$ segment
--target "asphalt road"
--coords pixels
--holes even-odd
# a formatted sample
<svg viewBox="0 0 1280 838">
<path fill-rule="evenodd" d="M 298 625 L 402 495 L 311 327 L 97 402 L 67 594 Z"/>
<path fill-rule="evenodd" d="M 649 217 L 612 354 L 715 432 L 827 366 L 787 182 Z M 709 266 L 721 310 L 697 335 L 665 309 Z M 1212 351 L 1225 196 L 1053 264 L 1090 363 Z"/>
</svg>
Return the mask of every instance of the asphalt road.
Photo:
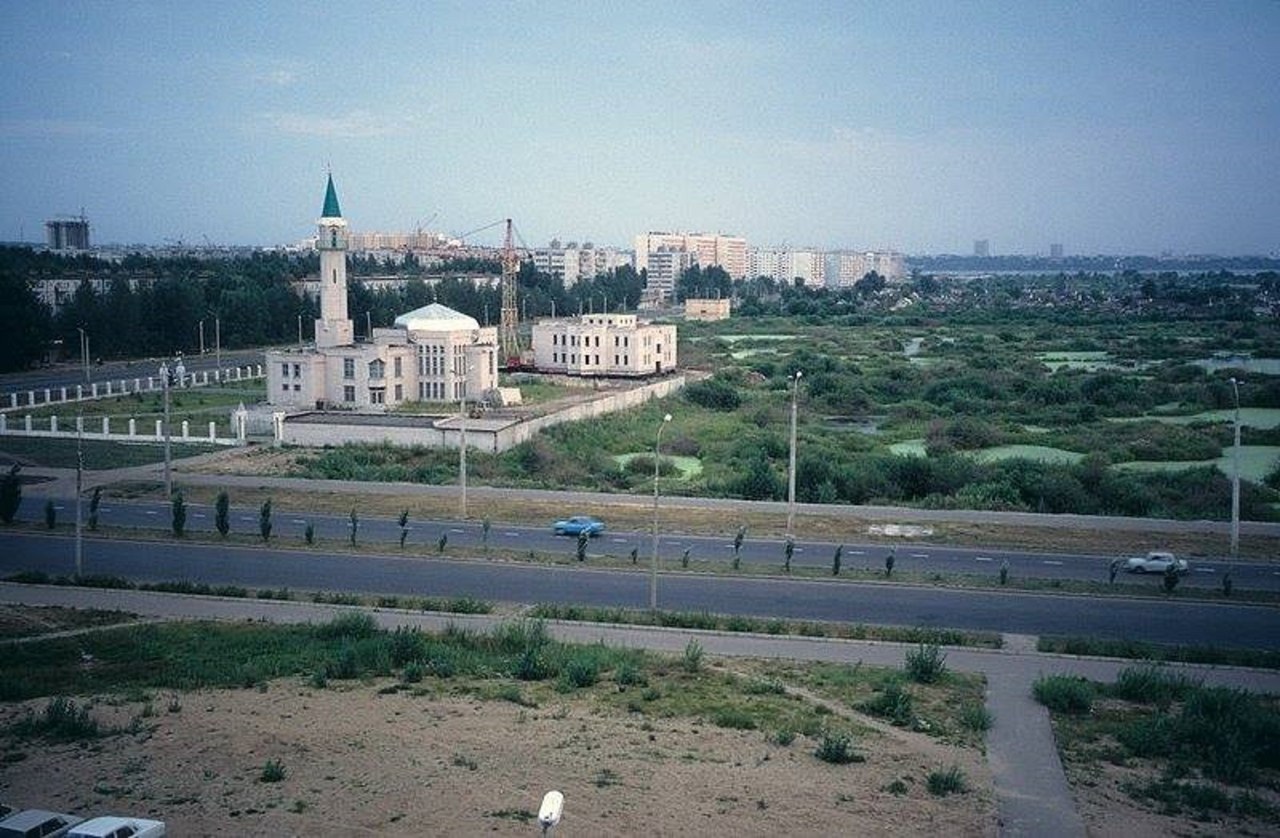
<svg viewBox="0 0 1280 838">
<path fill-rule="evenodd" d="M 906 544 L 894 549 L 896 571 L 995 576 L 1006 561 L 1011 577 L 1107 581 L 1111 556 Z M 1238 562 L 1231 566 L 1225 561 L 1196 560 L 1182 583 L 1192 586 L 1218 588 L 1229 566 L 1237 589 L 1280 590 L 1280 565 L 1262 562 Z M 496 523 L 490 528 L 489 543 L 494 549 L 576 554 L 576 538 L 554 536 L 548 526 L 536 527 Z M 732 538 L 660 533 L 658 549 L 663 562 L 677 562 L 687 548 L 691 565 L 709 561 L 729 565 L 733 556 Z M 454 548 L 481 551 L 484 541 L 481 523 L 452 520 L 416 521 L 410 521 L 407 543 L 435 545 L 443 533 Z M 172 524 L 169 504 L 108 501 L 99 508 L 103 526 L 168 530 Z M 336 540 L 350 537 L 349 516 L 302 516 L 277 507 L 273 515 L 273 533 L 279 537 L 300 540 L 307 523 L 312 523 L 318 538 Z M 589 543 L 588 556 L 628 557 L 634 549 L 641 564 L 649 560 L 653 549 L 650 532 L 606 532 Z M 784 561 L 784 541 L 746 537 L 739 556 L 744 565 L 781 567 Z M 843 548 L 841 568 L 882 570 L 889 550 L 884 544 L 847 544 Z M 796 540 L 792 567 L 831 569 L 836 543 Z M 370 517 L 358 521 L 357 538 L 366 544 L 398 544 L 401 530 L 396 520 Z M 257 534 L 259 527 L 257 508 L 232 507 L 230 518 L 234 532 Z M 214 532 L 213 507 L 189 504 L 187 527 L 192 532 Z M 43 521 L 44 498 L 25 497 L 19 515 L 24 520 Z M 71 499 L 55 500 L 58 521 L 65 523 L 75 520 Z M 1146 577 L 1125 576 L 1127 581 L 1158 586 L 1162 581 L 1155 575 Z M 81 513 L 87 517 L 87 502 Z"/>
<path fill-rule="evenodd" d="M 964 591 L 882 583 L 855 583 L 831 580 L 764 579 L 668 572 L 660 577 L 659 602 L 664 610 L 734 614 L 763 618 L 812 619 L 1030 634 L 1087 635 L 1154 642 L 1280 649 L 1280 612 L 1273 608 L 1184 601 L 1053 596 L 1002 591 Z M 84 573 L 118 575 L 137 581 L 184 581 L 263 588 L 346 591 L 403 596 L 468 596 L 491 601 L 523 603 L 569 603 L 594 606 L 644 608 L 648 601 L 648 574 L 642 571 L 606 571 L 575 565 L 550 566 L 491 561 L 329 553 L 321 550 L 262 548 L 85 539 Z M 0 533 L 0 576 L 36 569 L 54 575 L 74 574 L 74 539 L 9 532 Z"/>
<path fill-rule="evenodd" d="M 0 376 L 0 405 L 9 406 L 9 393 L 19 393 L 20 403 L 25 404 L 26 392 L 32 390 L 40 391 L 36 399 L 43 399 L 43 389 L 53 389 L 97 382 L 132 380 L 157 374 L 162 361 L 172 362 L 172 357 L 160 358 L 105 362 L 101 364 L 91 363 L 86 377 L 84 367 L 78 363 L 64 363 Z M 222 350 L 221 365 L 225 368 L 263 363 L 263 348 L 247 350 Z M 209 343 L 205 356 L 184 354 L 183 361 L 187 374 L 207 370 L 211 372 L 218 367 L 218 358 Z"/>
</svg>

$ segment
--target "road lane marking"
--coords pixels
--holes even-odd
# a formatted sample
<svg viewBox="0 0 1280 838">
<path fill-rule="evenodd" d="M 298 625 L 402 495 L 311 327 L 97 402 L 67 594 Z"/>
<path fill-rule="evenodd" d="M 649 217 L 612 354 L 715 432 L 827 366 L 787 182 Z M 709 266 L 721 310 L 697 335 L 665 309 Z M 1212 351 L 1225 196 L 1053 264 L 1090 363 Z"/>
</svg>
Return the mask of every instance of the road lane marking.
<svg viewBox="0 0 1280 838">
<path fill-rule="evenodd" d="M 866 555 L 866 551 L 855 550 L 857 551 L 849 551 L 849 555 L 857 556 Z"/>
<path fill-rule="evenodd" d="M 909 554 L 911 558 L 924 559 L 930 558 L 928 554 L 920 553 Z"/>
<path fill-rule="evenodd" d="M 292 519 L 291 523 L 298 524 L 306 524 L 307 522 L 306 520 L 300 519 Z"/>
<path fill-rule="evenodd" d="M 995 560 L 991 557 L 979 556 L 975 557 L 975 561 L 982 562 L 991 562 Z"/>
<path fill-rule="evenodd" d="M 197 512 L 192 514 L 194 518 L 203 518 L 207 517 L 205 513 L 201 513 Z"/>
<path fill-rule="evenodd" d="M 1212 568 L 1194 568 L 1195 572 L 1205 573 L 1209 573 L 1211 574 L 1216 572 L 1216 570 Z"/>
<path fill-rule="evenodd" d="M 1064 564 L 1062 561 L 1054 560 L 1043 560 L 1043 564 L 1047 565 L 1056 566 L 1060 566 Z"/>
<path fill-rule="evenodd" d="M 155 516 L 159 514 L 157 511 L 153 510 L 144 510 L 145 514 Z"/>
</svg>

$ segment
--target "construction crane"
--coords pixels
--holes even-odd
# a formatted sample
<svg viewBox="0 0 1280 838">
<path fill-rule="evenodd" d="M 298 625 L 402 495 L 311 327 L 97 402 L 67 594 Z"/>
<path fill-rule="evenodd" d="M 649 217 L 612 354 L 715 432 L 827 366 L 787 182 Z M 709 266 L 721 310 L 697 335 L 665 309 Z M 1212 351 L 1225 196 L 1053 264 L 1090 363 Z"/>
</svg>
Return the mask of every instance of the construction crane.
<svg viewBox="0 0 1280 838">
<path fill-rule="evenodd" d="M 512 220 L 508 218 L 506 222 L 506 230 L 501 262 L 502 278 L 501 284 L 502 296 L 499 338 L 503 366 L 508 369 L 517 368 L 523 365 L 522 352 L 519 331 L 519 314 L 517 304 L 517 278 L 519 267 L 519 262 L 514 245 Z"/>
</svg>

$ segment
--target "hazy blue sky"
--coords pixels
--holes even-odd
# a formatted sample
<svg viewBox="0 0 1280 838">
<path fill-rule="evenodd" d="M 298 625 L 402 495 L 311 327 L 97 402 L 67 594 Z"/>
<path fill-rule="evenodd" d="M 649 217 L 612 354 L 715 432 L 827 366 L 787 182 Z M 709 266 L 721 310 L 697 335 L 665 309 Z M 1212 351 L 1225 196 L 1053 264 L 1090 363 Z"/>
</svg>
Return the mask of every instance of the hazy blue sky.
<svg viewBox="0 0 1280 838">
<path fill-rule="evenodd" d="M 459 235 L 510 215 L 530 247 L 555 237 L 626 246 L 645 229 L 715 231 L 746 236 L 752 246 L 879 247 L 914 253 L 970 252 L 974 238 L 989 238 L 993 253 L 1044 253 L 1057 241 L 1070 253 L 1268 253 L 1280 248 L 1280 2 L 1250 2 L 809 2 L 355 2 L 5 2 L 0 10 L 0 239 L 41 240 L 45 218 L 86 209 L 97 242 L 283 243 L 309 236 L 321 207 L 326 166 L 331 164 L 345 216 L 356 230 L 408 230 L 434 217 L 430 227 Z M 496 230 L 472 240 L 496 243 Z"/>
</svg>

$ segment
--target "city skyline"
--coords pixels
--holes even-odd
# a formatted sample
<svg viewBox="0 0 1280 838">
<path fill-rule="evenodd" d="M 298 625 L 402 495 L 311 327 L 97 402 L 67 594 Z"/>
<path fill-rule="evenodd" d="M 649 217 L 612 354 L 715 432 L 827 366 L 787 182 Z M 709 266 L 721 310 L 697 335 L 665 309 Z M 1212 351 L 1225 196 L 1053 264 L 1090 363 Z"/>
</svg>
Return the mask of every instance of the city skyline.
<svg viewBox="0 0 1280 838">
<path fill-rule="evenodd" d="M 1267 80 L 1280 36 L 1280 5 L 1269 3 L 974 4 L 894 3 L 741 6 L 735 3 L 649 4 L 625 8 L 557 3 L 379 3 L 352 9 L 297 2 L 194 4 L 54 2 L 0 7 L 3 51 L 0 239 L 40 241 L 45 220 L 85 210 L 96 243 L 287 244 L 309 235 L 316 217 L 302 212 L 331 167 L 354 230 L 410 231 L 419 225 L 458 236 L 510 216 L 530 248 L 557 238 L 626 248 L 639 233 L 660 230 L 741 235 L 753 247 L 892 249 L 906 253 L 971 253 L 975 240 L 990 240 L 992 254 L 1045 252 L 1060 242 L 1068 254 L 1173 252 L 1251 255 L 1280 251 L 1275 222 L 1280 191 L 1280 98 Z M 495 245 L 502 231 L 490 228 L 467 241 Z"/>
</svg>

